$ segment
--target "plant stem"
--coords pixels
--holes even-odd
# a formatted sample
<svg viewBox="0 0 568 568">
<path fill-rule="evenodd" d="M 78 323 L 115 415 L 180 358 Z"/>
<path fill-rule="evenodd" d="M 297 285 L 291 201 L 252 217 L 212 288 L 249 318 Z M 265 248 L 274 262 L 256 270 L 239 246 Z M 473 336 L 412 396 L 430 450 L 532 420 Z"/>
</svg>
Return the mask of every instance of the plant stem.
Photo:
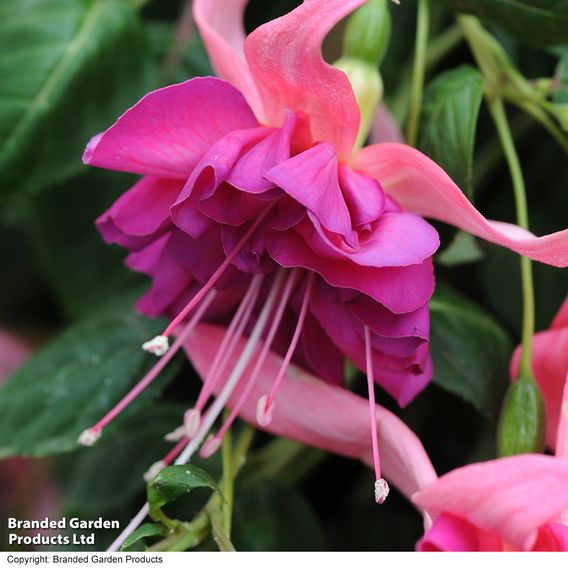
<svg viewBox="0 0 568 568">
<path fill-rule="evenodd" d="M 418 0 L 417 27 L 411 90 L 410 105 L 406 135 L 407 143 L 413 146 L 416 144 L 418 129 L 418 124 L 423 92 L 426 63 L 426 58 L 429 30 L 429 7 L 428 0 Z"/>
<path fill-rule="evenodd" d="M 502 98 L 498 97 L 488 102 L 489 106 L 501 143 L 507 161 L 513 184 L 518 224 L 523 228 L 528 230 L 529 225 L 525 186 L 521 167 L 509 126 Z M 520 376 L 533 377 L 532 368 L 532 340 L 534 333 L 535 308 L 533 279 L 532 274 L 532 263 L 527 257 L 521 256 L 521 274 L 523 297 L 522 351 L 520 365 Z"/>
<path fill-rule="evenodd" d="M 226 501 L 222 504 L 222 521 L 224 530 L 229 537 L 231 532 L 232 509 L 234 493 L 234 480 L 235 476 L 234 472 L 233 461 L 232 440 L 231 429 L 229 428 L 222 437 L 222 446 L 221 450 L 222 454 L 223 474 L 221 487 Z"/>
</svg>

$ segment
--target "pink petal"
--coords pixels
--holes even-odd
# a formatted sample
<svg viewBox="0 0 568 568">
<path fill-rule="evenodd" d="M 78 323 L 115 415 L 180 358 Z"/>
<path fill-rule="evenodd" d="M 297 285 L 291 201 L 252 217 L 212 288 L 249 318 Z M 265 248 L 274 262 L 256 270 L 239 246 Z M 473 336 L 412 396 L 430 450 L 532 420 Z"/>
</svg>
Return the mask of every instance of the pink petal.
<svg viewBox="0 0 568 568">
<path fill-rule="evenodd" d="M 500 538 L 480 530 L 465 520 L 445 513 L 436 519 L 431 528 L 417 544 L 417 550 L 424 552 L 456 552 L 479 551 L 499 551 L 503 549 L 502 542 Z"/>
<path fill-rule="evenodd" d="M 323 258 L 313 252 L 299 235 L 289 231 L 285 232 L 271 231 L 266 235 L 267 249 L 271 257 L 283 267 L 302 267 L 318 272 L 331 286 L 356 290 L 368 295 L 394 313 L 406 313 L 417 310 L 427 302 L 433 293 L 434 287 L 433 266 L 430 258 L 420 264 L 403 267 L 374 268 L 361 266 L 347 260 L 341 261 Z"/>
<path fill-rule="evenodd" d="M 258 123 L 242 95 L 232 86 L 218 79 L 209 77 L 193 79 L 183 83 L 162 88 L 148 94 L 119 118 L 107 131 L 94 137 L 89 143 L 83 156 L 84 164 L 115 170 L 176 179 L 186 179 L 206 151 L 220 138 L 234 130 L 255 127 Z"/>
<path fill-rule="evenodd" d="M 540 528 L 538 538 L 534 548 L 535 551 L 548 551 L 553 552 L 564 551 L 568 551 L 568 527 L 558 523 L 548 523 Z"/>
<path fill-rule="evenodd" d="M 414 504 L 423 508 L 433 517 L 446 513 L 462 518 L 482 530 L 501 537 L 504 541 L 524 550 L 530 550 L 535 543 L 540 526 L 555 519 L 561 512 L 568 508 L 568 492 L 566 488 L 568 477 L 568 460 L 561 460 L 550 456 L 525 454 L 466 466 L 448 473 L 413 497 Z"/>
<path fill-rule="evenodd" d="M 176 180 L 170 180 L 146 176 L 126 192 L 113 204 L 111 208 L 98 218 L 96 222 L 98 229 L 107 243 L 117 243 L 130 250 L 137 250 L 146 245 L 153 240 L 171 224 L 169 209 L 183 188 L 183 182 Z"/>
<path fill-rule="evenodd" d="M 244 56 L 243 46 L 245 39 L 245 34 L 243 25 L 244 11 L 248 0 L 193 0 L 193 16 L 202 38 L 206 46 L 211 62 L 217 75 L 237 88 L 245 97 L 259 119 L 263 117 L 262 105 L 258 91 Z"/>
<path fill-rule="evenodd" d="M 373 221 L 377 220 L 384 211 L 385 203 L 385 195 L 379 183 L 373 179 L 344 165 L 340 165 L 339 170 L 339 176 L 341 188 L 350 212 L 354 227 L 369 226 Z"/>
<path fill-rule="evenodd" d="M 568 327 L 568 293 L 561 307 L 557 313 L 551 325 L 551 329 L 561 328 Z"/>
<path fill-rule="evenodd" d="M 289 195 L 307 208 L 324 228 L 343 237 L 349 242 L 356 238 L 353 230 L 349 211 L 339 185 L 337 157 L 333 148 L 330 143 L 322 143 L 290 159 L 275 166 L 264 176 Z"/>
<path fill-rule="evenodd" d="M 358 107 L 349 81 L 344 73 L 326 63 L 322 57 L 321 48 L 323 40 L 332 27 L 348 14 L 362 4 L 366 0 L 306 0 L 301 6 L 284 16 L 263 25 L 250 34 L 245 43 L 245 54 L 264 105 L 264 117 L 267 123 L 274 126 L 280 126 L 284 119 L 284 109 L 304 112 L 309 116 L 313 139 L 330 142 L 334 145 L 341 160 L 348 160 L 357 135 L 360 117 Z"/>
<path fill-rule="evenodd" d="M 560 267 L 568 267 L 568 229 L 541 237 L 536 237 L 531 233 L 511 224 L 487 220 L 475 209 L 462 192 L 442 169 L 426 156 L 409 146 L 392 143 L 371 146 L 361 150 L 355 160 L 354 167 L 363 170 L 377 179 L 386 191 L 405 208 L 420 215 L 437 219 L 449 223 L 488 241 L 509 248 L 518 253 L 547 264 Z"/>
<path fill-rule="evenodd" d="M 386 105 L 382 103 L 377 110 L 370 135 L 370 144 L 375 144 L 391 142 L 404 143 L 405 139 L 403 134 L 399 126 Z"/>
<path fill-rule="evenodd" d="M 533 370 L 537 381 L 541 388 L 545 403 L 547 419 L 547 445 L 551 448 L 555 448 L 561 410 L 563 391 L 568 371 L 568 328 L 550 329 L 536 334 L 533 339 Z M 511 378 L 517 378 L 521 352 L 520 347 L 517 347 L 511 360 Z"/>
<path fill-rule="evenodd" d="M 345 456 L 360 459 L 372 467 L 372 453 L 368 414 L 368 401 L 342 388 L 327 384 L 295 366 L 290 366 L 278 392 L 272 421 L 266 430 L 270 432 Z M 377 416 L 382 465 L 385 476 L 407 497 L 436 479 L 436 474 L 421 443 L 416 436 L 401 420 L 384 408 L 377 406 Z M 206 375 L 224 334 L 224 328 L 202 324 L 191 335 L 185 344 L 185 350 L 201 377 Z M 258 399 L 269 391 L 281 365 L 281 357 L 271 353 L 265 363 L 259 377 L 240 415 L 243 419 L 256 426 L 256 411 Z M 235 403 L 244 384 L 242 380 L 229 398 L 229 407 Z M 236 355 L 231 359 L 230 368 L 236 363 Z M 252 364 L 244 374 L 251 373 Z"/>
</svg>

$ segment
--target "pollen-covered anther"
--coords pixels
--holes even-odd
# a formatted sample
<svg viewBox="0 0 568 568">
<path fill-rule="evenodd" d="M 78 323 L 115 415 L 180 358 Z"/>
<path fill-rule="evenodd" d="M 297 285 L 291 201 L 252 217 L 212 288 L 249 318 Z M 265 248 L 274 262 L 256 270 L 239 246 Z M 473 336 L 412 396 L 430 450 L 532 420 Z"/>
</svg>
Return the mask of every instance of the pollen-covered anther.
<svg viewBox="0 0 568 568">
<path fill-rule="evenodd" d="M 263 427 L 267 427 L 271 423 L 275 404 L 274 405 L 274 401 L 268 403 L 268 395 L 263 395 L 258 401 L 257 405 L 257 409 L 256 416 L 258 424 Z"/>
<path fill-rule="evenodd" d="M 164 440 L 170 442 L 177 442 L 183 438 L 186 434 L 185 427 L 183 425 L 178 427 L 164 436 Z"/>
<path fill-rule="evenodd" d="M 384 478 L 379 478 L 381 479 L 376 480 L 374 486 L 375 500 L 378 504 L 382 504 L 386 499 L 390 491 L 389 486 L 387 482 Z"/>
<path fill-rule="evenodd" d="M 202 459 L 206 459 L 213 455 L 220 447 L 222 442 L 221 438 L 217 437 L 213 435 L 210 435 L 203 445 L 201 449 L 199 454 Z"/>
<path fill-rule="evenodd" d="M 163 460 L 159 460 L 150 466 L 150 467 L 143 475 L 143 479 L 147 482 L 152 481 L 160 471 L 164 469 L 167 465 Z"/>
<path fill-rule="evenodd" d="M 169 340 L 167 336 L 163 335 L 157 335 L 152 339 L 146 342 L 142 345 L 142 349 L 147 352 L 155 355 L 158 357 L 165 355 L 169 349 Z"/>
<path fill-rule="evenodd" d="M 196 434 L 200 426 L 201 422 L 201 413 L 198 409 L 194 408 L 187 411 L 184 416 L 184 424 L 185 434 L 189 439 L 193 438 Z"/>
<path fill-rule="evenodd" d="M 78 438 L 77 441 L 79 445 L 89 447 L 94 445 L 98 441 L 102 434 L 102 430 L 95 430 L 90 428 L 83 431 Z"/>
</svg>

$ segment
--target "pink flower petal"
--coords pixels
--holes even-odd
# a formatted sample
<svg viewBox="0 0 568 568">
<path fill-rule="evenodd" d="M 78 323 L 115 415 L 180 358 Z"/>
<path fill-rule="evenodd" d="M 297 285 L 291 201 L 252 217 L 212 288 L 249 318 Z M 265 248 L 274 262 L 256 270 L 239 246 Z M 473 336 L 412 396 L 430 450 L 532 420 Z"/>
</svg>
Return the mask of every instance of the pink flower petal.
<svg viewBox="0 0 568 568">
<path fill-rule="evenodd" d="M 551 456 L 525 454 L 466 466 L 448 473 L 413 497 L 414 503 L 423 508 L 434 518 L 445 512 L 462 518 L 482 530 L 500 536 L 504 541 L 524 550 L 530 550 L 536 542 L 540 526 L 555 519 L 561 512 L 568 508 L 568 493 L 566 489 L 568 477 L 568 460 L 557 459 Z"/>
<path fill-rule="evenodd" d="M 561 307 L 557 313 L 551 325 L 551 329 L 554 329 L 568 327 L 568 293 Z"/>
<path fill-rule="evenodd" d="M 351 243 L 356 237 L 352 227 L 351 218 L 339 184 L 338 171 L 338 161 L 333 147 L 328 143 L 321 143 L 302 153 L 275 166 L 267 172 L 265 177 L 281 188 L 289 195 L 306 207 L 309 211 L 325 229 L 342 236 L 345 240 Z"/>
<path fill-rule="evenodd" d="M 372 453 L 368 414 L 368 401 L 342 388 L 327 384 L 295 366 L 290 366 L 278 392 L 272 421 L 266 430 L 274 434 L 289 438 L 345 456 L 360 459 L 372 467 Z M 436 479 L 436 475 L 424 449 L 417 437 L 401 420 L 384 408 L 377 406 L 377 416 L 382 465 L 385 476 L 407 497 Z M 206 375 L 224 334 L 224 328 L 203 324 L 196 329 L 185 343 L 185 350 L 201 377 Z M 240 415 L 245 420 L 256 426 L 257 400 L 269 391 L 281 365 L 281 357 L 271 353 L 265 363 L 259 377 Z M 235 403 L 244 384 L 242 379 L 229 399 L 229 407 Z M 229 365 L 235 365 L 236 354 Z M 251 365 L 244 374 L 251 373 Z M 370 496 L 373 488 L 369 488 Z"/>
<path fill-rule="evenodd" d="M 130 250 L 137 250 L 145 246 L 171 225 L 169 209 L 183 188 L 183 182 L 178 180 L 170 180 L 146 176 L 125 193 L 113 204 L 111 208 L 98 218 L 96 222 L 98 229 L 107 243 L 117 243 Z"/>
<path fill-rule="evenodd" d="M 252 77 L 244 55 L 243 47 L 245 39 L 245 34 L 243 25 L 244 11 L 248 0 L 193 0 L 193 16 L 202 38 L 206 46 L 211 62 L 218 76 L 235 86 L 245 97 L 259 119 L 263 117 L 262 105 L 256 85 Z"/>
<path fill-rule="evenodd" d="M 479 551 L 499 551 L 503 550 L 503 545 L 500 538 L 480 530 L 464 519 L 447 514 L 443 514 L 436 519 L 431 528 L 417 544 L 417 550 L 424 552 L 456 552 Z"/>
<path fill-rule="evenodd" d="M 568 527 L 558 523 L 548 523 L 540 528 L 538 538 L 534 548 L 535 551 L 548 551 L 553 552 L 564 551 L 568 551 Z"/>
<path fill-rule="evenodd" d="M 357 290 L 370 296 L 394 313 L 406 313 L 417 310 L 428 301 L 434 289 L 433 265 L 431 259 L 427 259 L 423 263 L 404 267 L 392 267 L 380 268 L 364 267 L 348 260 L 340 261 L 320 257 L 309 248 L 301 236 L 290 231 L 286 232 L 272 231 L 266 235 L 267 249 L 271 257 L 283 267 L 303 267 L 317 272 L 332 286 Z"/>
<path fill-rule="evenodd" d="M 360 117 L 358 107 L 349 80 L 343 72 L 327 64 L 322 57 L 321 48 L 323 40 L 332 27 L 344 17 L 362 4 L 366 0 L 306 0 L 296 9 L 282 17 L 264 24 L 249 35 L 245 43 L 245 55 L 260 93 L 264 107 L 264 118 L 271 126 L 280 126 L 284 119 L 284 109 L 304 112 L 309 116 L 313 140 L 324 140 L 333 144 L 341 160 L 348 160 L 357 135 Z"/>
<path fill-rule="evenodd" d="M 405 139 L 403 134 L 398 124 L 387 107 L 383 102 L 377 110 L 370 135 L 370 143 L 375 144 L 391 142 L 404 143 Z"/>
<path fill-rule="evenodd" d="M 568 266 L 568 229 L 538 238 L 519 227 L 505 223 L 487 220 L 475 209 L 462 192 L 442 169 L 426 156 L 409 146 L 392 143 L 371 146 L 361 150 L 355 160 L 354 167 L 363 170 L 377 179 L 385 190 L 405 208 L 420 215 L 437 219 L 449 223 L 488 241 L 508 248 L 531 259 L 562 268 Z"/>
<path fill-rule="evenodd" d="M 232 86 L 218 79 L 209 77 L 193 79 L 183 83 L 166 87 L 149 93 L 134 106 L 125 112 L 107 131 L 94 137 L 89 143 L 83 156 L 84 164 L 115 170 L 176 179 L 186 179 L 206 151 L 220 138 L 234 130 L 255 127 L 258 123 L 242 95 Z"/>
</svg>

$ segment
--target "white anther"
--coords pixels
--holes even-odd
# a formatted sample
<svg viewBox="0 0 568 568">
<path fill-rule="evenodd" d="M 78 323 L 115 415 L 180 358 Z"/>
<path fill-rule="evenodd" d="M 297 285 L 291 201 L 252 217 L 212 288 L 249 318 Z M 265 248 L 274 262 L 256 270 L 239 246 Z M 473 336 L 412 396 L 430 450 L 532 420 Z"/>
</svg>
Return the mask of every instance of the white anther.
<svg viewBox="0 0 568 568">
<path fill-rule="evenodd" d="M 200 451 L 200 456 L 202 459 L 206 459 L 213 455 L 217 451 L 221 445 L 222 441 L 220 438 L 210 435 L 202 447 Z"/>
<path fill-rule="evenodd" d="M 258 424 L 263 427 L 267 427 L 271 422 L 274 408 L 274 402 L 272 402 L 267 407 L 268 399 L 268 395 L 263 395 L 258 401 L 257 405 L 257 409 L 256 416 Z"/>
<path fill-rule="evenodd" d="M 89 447 L 93 445 L 98 441 L 102 434 L 102 430 L 85 429 L 80 435 L 77 440 L 78 444 L 84 446 Z"/>
<path fill-rule="evenodd" d="M 201 422 L 201 412 L 197 409 L 194 408 L 187 411 L 184 416 L 184 424 L 185 434 L 188 438 L 192 439 L 196 434 L 200 426 Z"/>
<path fill-rule="evenodd" d="M 146 342 L 142 345 L 142 349 L 147 352 L 155 355 L 159 357 L 163 356 L 169 349 L 169 340 L 167 336 L 161 335 L 157 335 L 152 339 Z"/>
<path fill-rule="evenodd" d="M 147 483 L 153 480 L 159 472 L 165 468 L 167 464 L 162 460 L 160 460 L 151 465 L 147 472 L 142 476 Z"/>
<path fill-rule="evenodd" d="M 185 429 L 186 428 L 182 425 L 172 431 L 168 433 L 164 436 L 164 440 L 170 442 L 177 442 L 183 438 L 186 434 Z"/>
<path fill-rule="evenodd" d="M 374 487 L 375 500 L 378 504 L 382 504 L 386 499 L 390 491 L 389 485 L 385 479 L 381 478 L 377 480 L 376 479 Z"/>
</svg>

